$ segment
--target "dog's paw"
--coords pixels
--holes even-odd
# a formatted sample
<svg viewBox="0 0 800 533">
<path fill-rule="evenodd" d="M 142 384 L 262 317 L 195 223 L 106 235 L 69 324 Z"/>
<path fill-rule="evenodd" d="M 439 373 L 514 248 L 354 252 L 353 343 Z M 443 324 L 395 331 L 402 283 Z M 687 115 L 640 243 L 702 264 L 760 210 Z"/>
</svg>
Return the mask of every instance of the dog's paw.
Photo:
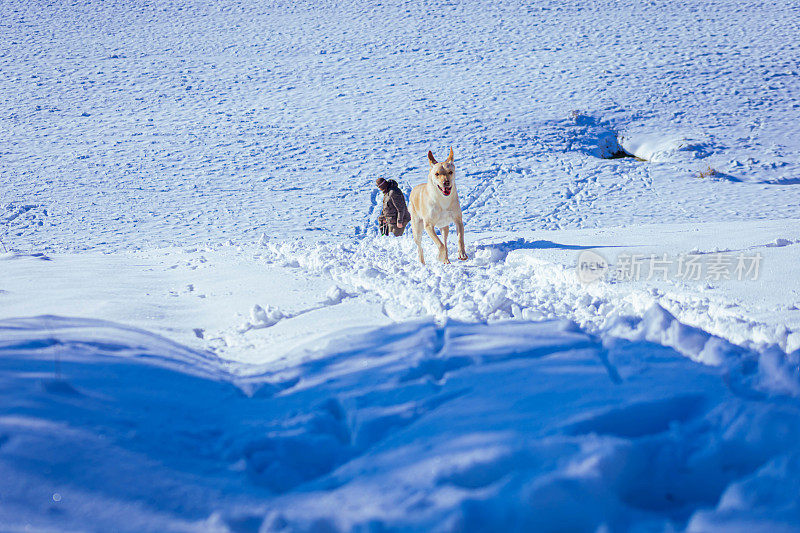
<svg viewBox="0 0 800 533">
<path fill-rule="evenodd" d="M 469 258 L 468 257 L 466 254 L 467 253 L 459 253 L 458 258 L 460 260 L 465 261 Z"/>
</svg>

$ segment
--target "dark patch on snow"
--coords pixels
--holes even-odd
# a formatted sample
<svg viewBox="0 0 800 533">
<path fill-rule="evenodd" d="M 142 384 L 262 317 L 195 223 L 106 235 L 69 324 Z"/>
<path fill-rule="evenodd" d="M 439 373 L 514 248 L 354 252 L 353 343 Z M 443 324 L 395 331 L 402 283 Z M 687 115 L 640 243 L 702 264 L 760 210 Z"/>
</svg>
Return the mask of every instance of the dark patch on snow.
<svg viewBox="0 0 800 533">
<path fill-rule="evenodd" d="M 791 178 L 789 179 L 772 180 L 763 182 L 770 185 L 796 185 L 800 184 L 800 178 Z M 738 181 L 740 180 L 735 180 Z"/>
<path fill-rule="evenodd" d="M 715 171 L 712 177 L 710 175 L 710 179 L 714 180 L 734 182 L 737 183 L 744 181 L 739 178 L 729 174 L 717 171 Z"/>
<path fill-rule="evenodd" d="M 632 154 L 631 154 L 620 148 L 620 149 L 613 153 L 603 158 L 606 159 L 613 159 L 632 158 L 636 159 L 640 161 L 645 161 L 642 159 L 638 158 Z"/>
<path fill-rule="evenodd" d="M 73 386 L 66 381 L 61 379 L 54 379 L 42 381 L 42 386 L 45 391 L 52 394 L 56 394 L 66 396 L 81 396 L 80 392 L 76 390 Z"/>
</svg>

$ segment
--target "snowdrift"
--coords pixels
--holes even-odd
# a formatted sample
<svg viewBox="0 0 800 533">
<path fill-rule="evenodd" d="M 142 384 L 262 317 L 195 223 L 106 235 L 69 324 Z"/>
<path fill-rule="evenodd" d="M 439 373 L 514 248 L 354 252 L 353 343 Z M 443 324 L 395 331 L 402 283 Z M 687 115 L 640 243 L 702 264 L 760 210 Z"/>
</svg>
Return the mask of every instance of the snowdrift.
<svg viewBox="0 0 800 533">
<path fill-rule="evenodd" d="M 640 159 L 656 163 L 667 162 L 683 162 L 708 157 L 713 151 L 710 142 L 692 136 L 672 134 L 628 134 L 619 136 L 620 147 L 628 153 Z"/>
<path fill-rule="evenodd" d="M 449 531 L 576 531 L 682 528 L 701 531 L 738 529 L 789 530 L 800 525 L 800 510 L 796 498 L 800 468 L 800 405 L 789 396 L 755 390 L 748 380 L 760 371 L 746 364 L 715 366 L 699 365 L 672 348 L 651 342 L 658 319 L 646 318 L 648 331 L 629 340 L 591 336 L 569 321 L 482 323 L 413 321 L 376 330 L 347 332 L 305 348 L 284 364 L 260 368 L 230 364 L 146 332 L 107 322 L 51 316 L 0 321 L 0 522 L 10 528 L 152 531 L 367 531 L 390 530 Z"/>
</svg>

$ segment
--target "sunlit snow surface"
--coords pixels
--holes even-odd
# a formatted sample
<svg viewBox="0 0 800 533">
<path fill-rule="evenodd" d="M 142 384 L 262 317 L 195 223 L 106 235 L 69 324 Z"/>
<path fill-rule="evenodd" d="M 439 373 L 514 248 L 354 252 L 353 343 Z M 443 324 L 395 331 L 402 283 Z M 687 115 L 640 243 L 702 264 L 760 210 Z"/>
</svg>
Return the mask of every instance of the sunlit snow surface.
<svg viewBox="0 0 800 533">
<path fill-rule="evenodd" d="M 9 2 L 0 7 L 0 530 L 157 531 L 796 531 L 800 526 L 800 283 L 795 275 L 800 256 L 800 9 L 793 2 L 255 2 Z M 398 180 L 406 193 L 425 178 L 429 148 L 440 158 L 453 145 L 470 261 L 439 266 L 429 239 L 424 240 L 429 265 L 419 266 L 411 235 L 386 240 L 376 236 L 377 176 Z M 614 264 L 621 254 L 713 257 L 719 254 L 759 254 L 764 260 L 757 280 L 602 280 L 582 285 L 574 269 L 578 254 L 588 249 Z"/>
<path fill-rule="evenodd" d="M 427 170 L 427 149 L 441 156 L 453 145 L 461 177 L 459 194 L 480 193 L 467 220 L 472 229 L 592 227 L 638 223 L 796 217 L 799 194 L 793 187 L 762 187 L 764 182 L 795 183 L 800 179 L 800 75 L 797 4 L 783 1 L 645 2 L 380 2 L 230 2 L 172 1 L 155 3 L 82 1 L 65 4 L 7 0 L 0 5 L 0 89 L 2 201 L 29 206 L 35 225 L 12 224 L 9 236 L 56 249 L 174 243 L 178 233 L 184 244 L 267 233 L 305 235 L 321 232 L 352 236 L 375 218 L 369 209 L 376 176 L 396 178 L 406 187 L 417 183 Z M 597 161 L 608 137 L 620 134 L 627 148 L 657 157 L 658 165 L 640 165 L 634 160 Z M 710 165 L 721 173 L 712 181 L 694 177 Z"/>
</svg>

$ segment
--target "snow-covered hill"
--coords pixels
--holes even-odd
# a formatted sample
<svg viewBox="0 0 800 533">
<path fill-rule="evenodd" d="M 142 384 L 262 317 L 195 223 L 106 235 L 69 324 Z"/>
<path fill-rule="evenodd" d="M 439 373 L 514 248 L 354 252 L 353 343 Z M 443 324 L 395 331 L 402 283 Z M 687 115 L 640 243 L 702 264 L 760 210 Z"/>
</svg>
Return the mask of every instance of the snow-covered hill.
<svg viewBox="0 0 800 533">
<path fill-rule="evenodd" d="M 799 527 L 800 303 L 800 218 L 800 9 L 794 2 L 405 2 L 208 2 L 194 0 L 46 3 L 0 1 L 0 464 L 0 530 L 255 531 L 794 531 Z M 443 155 L 454 146 L 470 261 L 419 266 L 410 235 L 388 240 L 377 235 L 377 177 L 397 179 L 405 191 L 425 178 L 427 149 Z M 588 284 L 576 269 L 587 257 L 609 266 Z"/>
</svg>

